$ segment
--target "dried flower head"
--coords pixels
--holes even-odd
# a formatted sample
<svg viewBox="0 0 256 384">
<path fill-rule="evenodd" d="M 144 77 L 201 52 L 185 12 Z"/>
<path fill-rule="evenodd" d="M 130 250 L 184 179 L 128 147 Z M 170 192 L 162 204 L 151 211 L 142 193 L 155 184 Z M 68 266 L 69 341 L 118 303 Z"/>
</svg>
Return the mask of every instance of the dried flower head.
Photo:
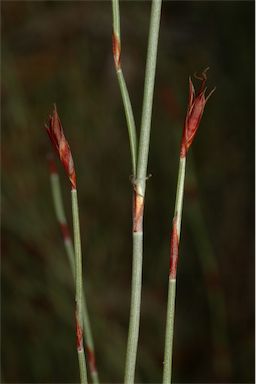
<svg viewBox="0 0 256 384">
<path fill-rule="evenodd" d="M 52 116 L 50 114 L 49 118 L 48 125 L 44 125 L 48 133 L 53 145 L 57 152 L 63 165 L 66 172 L 70 180 L 73 189 L 76 189 L 76 177 L 73 159 L 69 145 L 64 135 L 64 134 L 60 119 L 57 112 L 56 106 L 55 104 Z"/>
<path fill-rule="evenodd" d="M 209 93 L 207 97 L 205 97 L 205 94 L 207 87 L 205 86 L 207 78 L 206 73 L 208 71 L 209 67 L 202 72 L 201 76 L 194 74 L 194 77 L 202 82 L 198 95 L 196 96 L 194 87 L 190 77 L 189 80 L 189 97 L 188 108 L 184 125 L 182 140 L 181 147 L 181 151 L 180 156 L 184 158 L 187 154 L 189 148 L 193 141 L 195 135 L 199 126 L 203 113 L 206 102 L 215 90 L 215 88 Z"/>
</svg>

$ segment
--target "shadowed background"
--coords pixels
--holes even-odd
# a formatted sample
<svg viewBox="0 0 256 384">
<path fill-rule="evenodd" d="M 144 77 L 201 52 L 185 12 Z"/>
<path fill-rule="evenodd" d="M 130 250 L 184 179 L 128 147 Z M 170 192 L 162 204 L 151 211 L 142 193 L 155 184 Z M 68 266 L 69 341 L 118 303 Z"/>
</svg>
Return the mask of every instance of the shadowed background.
<svg viewBox="0 0 256 384">
<path fill-rule="evenodd" d="M 73 312 L 74 302 L 72 278 L 53 206 L 46 157 L 51 145 L 43 127 L 55 101 L 73 154 L 77 173 L 86 292 L 93 330 L 99 374 L 103 383 L 117 383 L 123 380 L 130 300 L 131 262 L 131 164 L 126 123 L 112 57 L 112 23 L 111 2 L 2 1 L 2 13 L 2 281 L 2 352 L 1 371 L 3 383 L 74 383 L 79 379 Z M 193 148 L 189 153 L 178 274 L 174 346 L 173 381 L 177 383 L 248 383 L 254 381 L 254 192 L 253 179 L 254 121 L 253 24 L 254 2 L 231 2 L 163 2 L 153 112 L 148 172 L 152 174 L 147 185 L 145 216 L 145 239 L 141 323 L 136 375 L 138 382 L 157 383 L 161 382 L 163 355 L 169 260 L 169 240 L 175 197 L 179 147 L 188 96 L 188 76 L 209 66 L 209 91 L 216 85 L 218 89 L 208 102 Z M 133 107 L 138 131 L 140 124 L 150 7 L 150 2 L 121 2 L 122 64 Z M 67 217 L 71 226 L 71 210 L 68 181 L 59 165 Z"/>
</svg>

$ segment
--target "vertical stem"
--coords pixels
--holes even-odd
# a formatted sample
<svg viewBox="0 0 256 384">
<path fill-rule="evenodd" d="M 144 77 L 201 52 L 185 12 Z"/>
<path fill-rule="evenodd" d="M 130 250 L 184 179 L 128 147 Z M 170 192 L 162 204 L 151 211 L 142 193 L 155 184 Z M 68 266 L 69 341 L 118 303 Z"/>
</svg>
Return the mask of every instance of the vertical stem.
<svg viewBox="0 0 256 384">
<path fill-rule="evenodd" d="M 165 338 L 165 357 L 164 361 L 163 382 L 165 384 L 171 383 L 172 365 L 172 361 L 173 339 L 174 327 L 175 305 L 176 282 L 176 279 L 169 278 L 168 298 L 167 309 L 166 331 Z"/>
<path fill-rule="evenodd" d="M 184 186 L 185 177 L 186 161 L 186 157 L 182 157 L 184 158 L 180 158 L 179 167 L 178 177 L 176 195 L 175 208 L 174 212 L 174 216 L 177 217 L 177 231 L 178 237 L 180 240 L 181 221 L 183 204 Z"/>
<path fill-rule="evenodd" d="M 134 383 L 137 350 L 139 331 L 140 313 L 142 274 L 143 248 L 143 216 L 144 206 L 145 182 L 147 170 L 148 152 L 150 134 L 152 107 L 154 85 L 158 39 L 161 8 L 161 0 L 153 0 L 152 4 L 150 25 L 145 80 L 141 132 L 139 147 L 139 152 L 137 168 L 137 172 L 134 184 L 134 198 L 133 221 L 133 259 L 132 276 L 131 299 L 130 317 L 127 348 L 124 384 L 130 384 Z"/>
<path fill-rule="evenodd" d="M 172 233 L 171 240 L 170 263 L 169 286 L 168 291 L 167 314 L 166 324 L 165 345 L 164 359 L 163 380 L 163 384 L 170 384 L 172 375 L 172 362 L 173 340 L 174 327 L 175 307 L 176 285 L 176 272 L 178 257 L 178 252 L 180 237 L 181 223 L 183 200 L 184 189 L 185 173 L 186 161 L 186 157 L 181 157 L 180 159 L 178 177 L 174 215 Z"/>
<path fill-rule="evenodd" d="M 153 0 L 152 4 L 148 44 L 147 61 L 146 66 L 144 90 L 143 105 L 140 136 L 138 157 L 137 174 L 137 178 L 140 183 L 142 187 L 140 193 L 144 196 L 145 186 L 145 181 L 147 169 L 149 146 L 151 122 L 153 96 L 155 76 L 158 41 L 159 30 L 160 22 L 161 8 L 162 0 Z"/>
<path fill-rule="evenodd" d="M 64 243 L 64 244 L 69 261 L 70 266 L 74 280 L 75 280 L 75 268 L 74 251 L 71 238 L 70 237 L 68 229 L 67 222 L 64 210 L 63 205 L 60 187 L 59 175 L 55 172 L 51 172 L 50 176 L 52 191 L 54 205 L 56 216 L 62 232 Z"/>
<path fill-rule="evenodd" d="M 61 191 L 60 184 L 59 176 L 53 159 L 49 158 L 50 170 L 50 176 L 53 199 L 56 216 L 62 232 L 65 247 L 73 277 L 75 283 L 75 256 L 73 243 L 70 234 L 65 213 Z M 90 372 L 92 378 L 92 382 L 95 384 L 99 383 L 97 368 L 95 358 L 94 348 L 94 344 L 89 317 L 85 295 L 83 293 L 83 303 L 82 307 L 83 311 L 83 315 L 84 335 Z"/>
<path fill-rule="evenodd" d="M 141 297 L 142 275 L 142 265 L 143 249 L 142 251 L 143 236 L 142 232 L 133 232 L 133 250 L 132 273 L 132 279 L 131 300 L 131 304 L 129 326 L 129 332 L 128 336 L 126 358 L 125 373 L 124 384 L 130 384 L 134 383 L 137 350 L 139 330 L 140 313 Z"/>
<path fill-rule="evenodd" d="M 83 288 L 82 281 L 82 259 L 81 248 L 80 231 L 79 216 L 77 194 L 77 189 L 72 189 L 71 191 L 72 207 L 74 234 L 75 261 L 75 273 L 76 305 L 76 320 L 77 342 L 77 348 L 79 364 L 80 372 L 80 378 L 81 384 L 86 384 L 88 383 L 86 366 L 85 361 L 85 356 L 83 344 L 83 334 L 82 311 Z"/>
</svg>

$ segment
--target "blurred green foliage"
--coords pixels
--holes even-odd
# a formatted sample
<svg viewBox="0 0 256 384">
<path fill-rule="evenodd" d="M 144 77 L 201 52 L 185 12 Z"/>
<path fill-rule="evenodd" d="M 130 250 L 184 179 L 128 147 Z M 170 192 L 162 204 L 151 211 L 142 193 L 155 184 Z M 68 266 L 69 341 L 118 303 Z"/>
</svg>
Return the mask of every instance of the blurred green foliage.
<svg viewBox="0 0 256 384">
<path fill-rule="evenodd" d="M 78 179 L 86 292 L 95 341 L 99 372 L 102 382 L 117 383 L 122 381 L 123 375 L 130 301 L 131 257 L 131 185 L 129 181 L 131 166 L 128 137 L 123 108 L 113 64 L 111 43 L 112 25 L 111 2 L 89 1 L 2 1 L 2 269 L 2 355 L 1 370 L 3 383 L 70 383 L 78 381 L 78 366 L 76 353 L 73 309 L 74 304 L 72 279 L 53 208 L 46 158 L 50 143 L 43 127 L 55 101 L 67 136 L 72 148 Z M 189 160 L 178 277 L 174 353 L 174 383 L 254 382 L 254 303 L 253 140 L 254 136 L 253 57 L 254 42 L 253 35 L 254 2 L 239 1 L 217 2 L 163 2 L 148 171 L 154 176 L 148 181 L 145 215 L 145 242 L 141 325 L 137 365 L 137 382 L 161 382 L 169 260 L 169 237 L 175 197 L 179 144 L 188 94 L 188 76 L 209 66 L 209 89 L 216 85 L 217 89 L 207 105 Z M 139 129 L 150 9 L 150 2 L 121 2 L 122 63 L 134 110 Z M 228 349 L 216 351 L 221 365 L 215 368 L 208 294 L 208 289 L 217 289 L 207 285 L 199 255 L 202 250 L 214 256 L 219 271 L 226 314 Z M 68 184 L 60 167 L 66 209 L 70 224 L 71 214 Z"/>
</svg>

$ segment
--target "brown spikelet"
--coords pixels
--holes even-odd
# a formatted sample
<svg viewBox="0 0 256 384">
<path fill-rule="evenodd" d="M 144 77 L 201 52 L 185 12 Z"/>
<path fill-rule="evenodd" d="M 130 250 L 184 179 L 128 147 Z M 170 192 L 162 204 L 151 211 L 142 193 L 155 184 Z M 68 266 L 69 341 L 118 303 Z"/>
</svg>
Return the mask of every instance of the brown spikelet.
<svg viewBox="0 0 256 384">
<path fill-rule="evenodd" d="M 73 189 L 76 189 L 76 177 L 73 159 L 69 145 L 65 137 L 61 122 L 57 112 L 56 105 L 54 107 L 53 114 L 49 116 L 48 125 L 45 125 L 45 127 L 52 143 L 59 156 L 65 170 L 70 180 Z"/>
</svg>

